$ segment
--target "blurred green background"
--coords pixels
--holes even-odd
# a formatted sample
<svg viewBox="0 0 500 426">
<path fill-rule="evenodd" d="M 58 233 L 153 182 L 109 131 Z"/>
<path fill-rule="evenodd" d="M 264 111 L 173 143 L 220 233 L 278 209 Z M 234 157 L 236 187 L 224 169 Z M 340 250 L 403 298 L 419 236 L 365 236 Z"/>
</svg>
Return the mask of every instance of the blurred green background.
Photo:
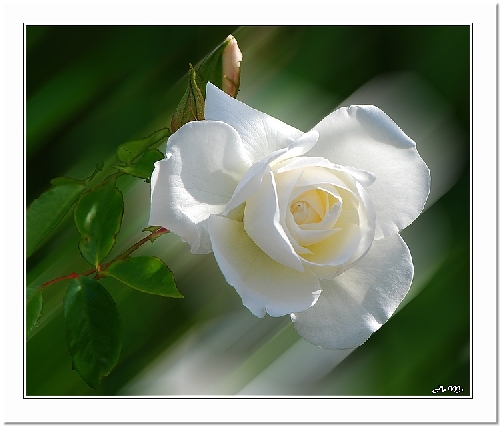
<svg viewBox="0 0 500 426">
<path fill-rule="evenodd" d="M 236 36 L 243 55 L 239 100 L 306 131 L 341 104 L 375 104 L 384 110 L 417 144 L 417 148 L 431 170 L 432 188 L 426 210 L 402 235 L 411 250 L 415 266 L 415 281 L 400 310 L 377 332 L 355 351 L 326 351 L 299 339 L 288 317 L 257 319 L 244 307 L 234 289 L 225 282 L 212 255 L 190 255 L 189 248 L 174 235 L 164 236 L 136 253 L 160 256 L 172 269 L 184 299 L 168 299 L 135 291 L 109 278 L 100 280 L 116 301 L 123 322 L 123 345 L 119 363 L 97 390 L 90 389 L 71 368 L 71 359 L 66 346 L 62 302 L 69 281 L 60 282 L 45 289 L 43 316 L 26 345 L 25 393 L 29 396 L 56 395 L 331 395 L 432 396 L 432 390 L 440 386 L 461 386 L 462 393 L 445 392 L 438 396 L 470 396 L 470 324 L 469 72 L 470 39 L 468 26 L 303 26 L 282 27 L 154 26 L 27 26 L 26 31 L 26 205 L 50 187 L 49 180 L 62 175 L 78 178 L 89 176 L 98 161 L 112 160 L 116 146 L 125 141 L 143 137 L 170 123 L 171 115 L 185 88 L 186 73 L 229 34 Z M 89 266 L 79 255 L 77 233 L 70 214 L 26 263 L 26 286 L 37 286 L 60 275 L 88 270 Z M 118 184 L 125 194 L 125 214 L 122 229 L 110 259 L 141 238 L 149 216 L 149 183 L 121 177 Z"/>
</svg>

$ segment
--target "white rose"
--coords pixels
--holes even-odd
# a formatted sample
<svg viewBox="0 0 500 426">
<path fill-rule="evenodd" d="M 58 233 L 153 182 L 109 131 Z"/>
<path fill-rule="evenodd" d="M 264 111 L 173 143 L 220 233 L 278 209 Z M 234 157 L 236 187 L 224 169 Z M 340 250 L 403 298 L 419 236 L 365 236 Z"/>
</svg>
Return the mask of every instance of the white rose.
<svg viewBox="0 0 500 426">
<path fill-rule="evenodd" d="M 410 224 L 422 211 L 430 188 L 429 170 L 417 152 L 415 144 L 384 112 L 373 106 L 354 106 L 336 109 L 306 134 L 234 99 L 208 83 L 204 121 L 187 123 L 169 138 L 165 159 L 157 163 L 152 178 L 152 200 L 150 224 L 164 226 L 189 243 L 193 253 L 213 253 L 224 276 L 240 295 L 245 306 L 256 316 L 290 314 L 296 330 L 306 341 L 330 349 L 352 348 L 361 344 L 391 316 L 408 291 L 413 277 L 413 267 L 409 250 L 397 232 Z"/>
</svg>

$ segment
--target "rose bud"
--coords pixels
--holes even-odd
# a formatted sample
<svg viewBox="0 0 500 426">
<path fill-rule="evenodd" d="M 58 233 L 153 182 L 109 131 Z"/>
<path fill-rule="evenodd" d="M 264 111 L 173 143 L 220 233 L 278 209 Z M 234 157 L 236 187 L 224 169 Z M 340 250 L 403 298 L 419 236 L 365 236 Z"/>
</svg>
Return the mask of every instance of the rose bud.
<svg viewBox="0 0 500 426">
<path fill-rule="evenodd" d="M 242 60 L 242 54 L 238 46 L 236 39 L 230 34 L 225 41 L 229 41 L 222 54 L 222 71 L 223 75 L 222 82 L 222 90 L 229 95 L 235 98 L 239 89 L 240 81 L 240 63 Z"/>
</svg>

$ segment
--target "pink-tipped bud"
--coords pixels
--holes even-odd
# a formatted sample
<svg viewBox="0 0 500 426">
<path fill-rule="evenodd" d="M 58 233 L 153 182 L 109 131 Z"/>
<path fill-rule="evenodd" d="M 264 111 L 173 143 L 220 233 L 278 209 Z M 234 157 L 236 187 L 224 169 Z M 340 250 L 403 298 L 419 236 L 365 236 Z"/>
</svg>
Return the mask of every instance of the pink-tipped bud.
<svg viewBox="0 0 500 426">
<path fill-rule="evenodd" d="M 239 89 L 240 81 L 240 63 L 242 60 L 242 54 L 238 46 L 236 39 L 230 34 L 225 41 L 229 41 L 222 54 L 222 90 L 229 95 L 235 98 Z"/>
</svg>

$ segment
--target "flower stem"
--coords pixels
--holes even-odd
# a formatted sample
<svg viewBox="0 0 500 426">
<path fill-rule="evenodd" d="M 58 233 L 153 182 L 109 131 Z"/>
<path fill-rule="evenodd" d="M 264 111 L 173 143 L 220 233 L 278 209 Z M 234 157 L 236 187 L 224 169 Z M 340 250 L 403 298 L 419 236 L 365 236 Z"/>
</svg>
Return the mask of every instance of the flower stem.
<svg viewBox="0 0 500 426">
<path fill-rule="evenodd" d="M 120 255 L 111 262 L 112 263 L 117 260 L 121 260 L 126 258 L 146 242 L 151 240 L 152 241 L 153 241 L 161 235 L 167 233 L 171 232 L 165 228 L 161 228 L 153 232 L 136 243 L 127 250 L 124 253 Z"/>
<path fill-rule="evenodd" d="M 76 278 L 82 276 L 84 276 L 92 274 L 96 270 L 93 268 L 89 270 L 79 274 L 73 272 L 70 274 L 60 277 L 56 278 L 45 283 L 39 287 L 44 288 L 52 284 L 63 280 Z"/>
<path fill-rule="evenodd" d="M 93 278 L 97 280 L 103 277 L 99 273 L 100 272 L 104 270 L 117 260 L 122 260 L 128 257 L 136 250 L 141 246 L 148 241 L 153 241 L 157 238 L 162 235 L 171 232 L 165 228 L 161 227 L 147 236 L 143 238 L 128 249 L 125 252 L 118 256 L 110 262 L 98 266 L 98 268 L 93 268 L 81 273 L 77 273 L 73 272 L 67 275 L 56 278 L 46 282 L 40 286 L 42 289 L 54 283 L 68 279 L 72 279 L 93 274 L 98 271 L 98 274 Z"/>
</svg>

